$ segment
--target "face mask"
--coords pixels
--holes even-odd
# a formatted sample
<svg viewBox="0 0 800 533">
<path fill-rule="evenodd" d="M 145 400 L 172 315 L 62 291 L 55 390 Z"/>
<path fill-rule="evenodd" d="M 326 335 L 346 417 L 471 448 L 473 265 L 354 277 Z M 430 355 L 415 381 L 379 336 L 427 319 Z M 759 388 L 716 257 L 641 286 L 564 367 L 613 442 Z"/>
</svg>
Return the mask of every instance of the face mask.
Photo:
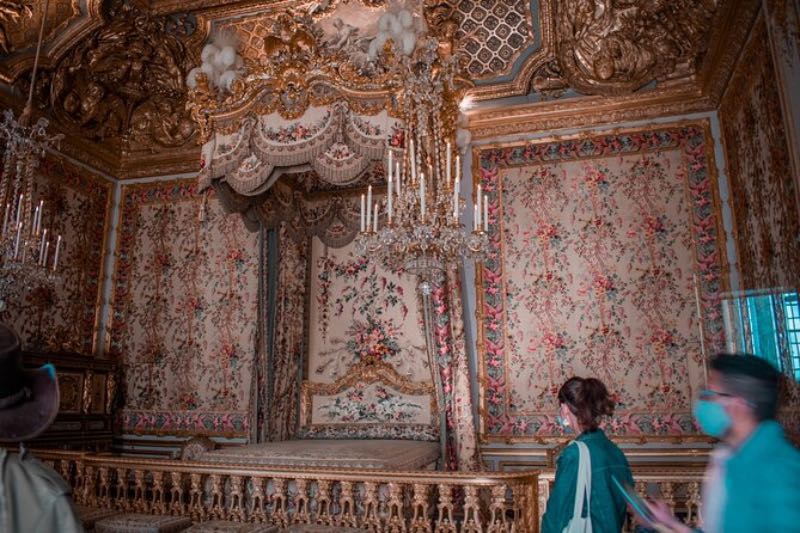
<svg viewBox="0 0 800 533">
<path fill-rule="evenodd" d="M 700 399 L 695 402 L 693 412 L 694 416 L 703 432 L 708 435 L 717 438 L 722 438 L 730 428 L 732 421 L 730 417 L 721 404 L 716 402 Z"/>
<path fill-rule="evenodd" d="M 556 416 L 556 421 L 561 428 L 566 432 L 570 432 L 570 427 L 569 420 L 561 415 L 560 414 Z"/>
</svg>

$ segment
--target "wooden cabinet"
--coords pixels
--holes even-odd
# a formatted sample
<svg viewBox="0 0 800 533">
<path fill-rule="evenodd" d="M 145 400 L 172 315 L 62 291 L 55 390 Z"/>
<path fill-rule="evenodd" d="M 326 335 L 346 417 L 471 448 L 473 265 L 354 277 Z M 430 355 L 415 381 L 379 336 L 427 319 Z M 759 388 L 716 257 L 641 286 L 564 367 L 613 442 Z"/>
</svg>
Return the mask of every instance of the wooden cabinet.
<svg viewBox="0 0 800 533">
<path fill-rule="evenodd" d="M 60 407 L 58 416 L 45 433 L 28 443 L 30 447 L 42 447 L 79 450 L 108 451 L 112 448 L 113 422 L 118 386 L 115 362 L 77 354 L 55 354 L 24 352 L 23 359 L 27 367 L 37 367 L 50 362 L 55 366 L 59 383 L 60 395 Z"/>
</svg>

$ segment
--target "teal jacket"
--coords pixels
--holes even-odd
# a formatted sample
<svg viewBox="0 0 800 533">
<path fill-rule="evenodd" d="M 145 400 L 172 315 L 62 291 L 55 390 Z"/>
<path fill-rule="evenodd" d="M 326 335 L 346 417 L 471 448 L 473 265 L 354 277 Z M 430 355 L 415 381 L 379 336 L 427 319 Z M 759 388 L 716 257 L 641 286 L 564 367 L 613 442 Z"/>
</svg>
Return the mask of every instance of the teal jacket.
<svg viewBox="0 0 800 533">
<path fill-rule="evenodd" d="M 633 480 L 628 462 L 621 450 L 607 438 L 602 429 L 582 434 L 575 439 L 586 444 L 589 450 L 592 468 L 591 499 L 590 515 L 594 533 L 619 533 L 622 529 L 626 514 L 626 504 L 618 490 L 613 484 L 611 476 L 615 476 L 621 483 L 633 484 Z M 572 518 L 579 461 L 578 447 L 570 445 L 565 448 L 558 459 L 555 479 L 542 521 L 541 533 L 560 533 Z"/>
<path fill-rule="evenodd" d="M 725 463 L 725 477 L 726 499 L 723 506 L 722 533 L 780 532 L 800 532 L 800 452 L 785 438 L 782 427 L 776 421 L 767 421 L 760 424 L 756 430 Z"/>
</svg>

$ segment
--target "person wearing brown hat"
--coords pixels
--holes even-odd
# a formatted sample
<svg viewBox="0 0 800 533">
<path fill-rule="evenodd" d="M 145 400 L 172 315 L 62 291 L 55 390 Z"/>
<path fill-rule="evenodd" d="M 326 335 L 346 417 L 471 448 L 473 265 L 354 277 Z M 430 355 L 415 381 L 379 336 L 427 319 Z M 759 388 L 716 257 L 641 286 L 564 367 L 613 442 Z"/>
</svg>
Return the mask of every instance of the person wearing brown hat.
<svg viewBox="0 0 800 533">
<path fill-rule="evenodd" d="M 83 528 L 72 507 L 69 487 L 56 472 L 31 456 L 25 449 L 23 443 L 45 431 L 57 415 L 59 406 L 59 391 L 54 367 L 49 364 L 34 370 L 23 369 L 20 341 L 14 330 L 5 324 L 0 323 L 0 443 L 19 443 L 20 453 L 13 452 L 0 445 L 0 532 L 48 532 L 82 532 Z"/>
</svg>

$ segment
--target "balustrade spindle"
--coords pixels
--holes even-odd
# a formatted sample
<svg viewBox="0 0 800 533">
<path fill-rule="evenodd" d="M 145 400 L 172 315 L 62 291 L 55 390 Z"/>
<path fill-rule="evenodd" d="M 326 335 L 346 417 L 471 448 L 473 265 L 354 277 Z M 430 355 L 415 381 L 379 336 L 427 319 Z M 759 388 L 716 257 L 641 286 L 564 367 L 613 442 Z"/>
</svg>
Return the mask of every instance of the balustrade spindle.
<svg viewBox="0 0 800 533">
<path fill-rule="evenodd" d="M 164 485 L 163 487 L 164 473 L 161 471 L 152 471 L 153 482 L 151 494 L 151 498 L 149 506 L 152 513 L 161 515 L 166 514 L 166 502 L 164 496 Z"/>
<path fill-rule="evenodd" d="M 96 504 L 95 497 L 95 471 L 94 467 L 90 465 L 85 467 L 83 474 L 83 487 L 77 491 L 76 504 L 91 506 Z M 63 463 L 67 461 L 62 461 Z"/>
<path fill-rule="evenodd" d="M 250 522 L 262 523 L 267 521 L 267 518 L 264 507 L 265 505 L 264 478 L 258 477 L 252 477 L 251 480 L 252 486 L 249 516 Z"/>
<path fill-rule="evenodd" d="M 296 479 L 296 492 L 294 496 L 294 512 L 292 522 L 295 524 L 310 524 L 310 515 L 308 507 L 308 480 L 304 479 Z"/>
<path fill-rule="evenodd" d="M 190 473 L 190 515 L 193 521 L 204 521 L 206 518 L 206 512 L 203 500 L 203 492 L 202 475 L 198 473 Z"/>
<path fill-rule="evenodd" d="M 184 497 L 183 474 L 180 472 L 170 472 L 170 503 L 169 510 L 171 515 L 178 516 L 185 515 L 187 510 L 184 501 Z"/>
<path fill-rule="evenodd" d="M 321 480 L 318 482 L 317 501 L 317 506 L 316 523 L 320 525 L 332 525 L 331 508 L 331 480 Z"/>
<path fill-rule="evenodd" d="M 480 503 L 478 495 L 478 488 L 474 486 L 468 486 L 463 490 L 465 491 L 464 508 L 464 519 L 461 530 L 462 533 L 483 533 L 481 520 Z"/>
<path fill-rule="evenodd" d="M 388 516 L 386 531 L 390 533 L 405 533 L 407 530 L 404 514 L 403 495 L 403 486 L 398 483 L 392 482 L 389 485 Z"/>
<path fill-rule="evenodd" d="M 214 519 L 222 520 L 226 520 L 226 514 L 223 487 L 222 476 L 218 474 L 210 474 L 211 494 L 211 507 L 209 512 L 209 516 Z"/>
<path fill-rule="evenodd" d="M 453 519 L 453 509 L 452 486 L 444 484 L 438 484 L 438 493 L 439 501 L 437 505 L 438 515 L 435 528 L 435 533 L 456 533 L 455 523 Z"/>
<path fill-rule="evenodd" d="M 364 502 L 364 516 L 361 527 L 370 531 L 377 532 L 383 531 L 381 520 L 379 514 L 379 494 L 378 485 L 373 482 L 365 482 L 364 487 L 365 491 Z"/>
<path fill-rule="evenodd" d="M 287 479 L 276 478 L 273 480 L 274 486 L 274 492 L 271 498 L 273 502 L 272 524 L 282 528 L 288 527 L 288 511 L 286 507 L 287 499 Z"/>
<path fill-rule="evenodd" d="M 432 533 L 431 522 L 428 515 L 429 506 L 428 495 L 428 486 L 423 484 L 413 484 L 413 500 L 412 507 L 413 513 L 411 525 L 411 529 L 412 533 Z"/>
<path fill-rule="evenodd" d="M 133 508 L 135 512 L 145 513 L 149 511 L 149 507 L 146 499 L 145 498 L 145 487 L 144 485 L 145 471 L 141 469 L 134 469 L 134 481 Z"/>
<path fill-rule="evenodd" d="M 341 481 L 341 493 L 339 496 L 339 516 L 335 524 L 340 527 L 357 527 L 357 518 L 355 508 L 355 504 L 353 488 L 353 483 L 349 481 Z"/>
<path fill-rule="evenodd" d="M 112 504 L 110 493 L 111 489 L 109 468 L 102 466 L 98 468 L 99 474 L 99 482 L 97 502 L 97 506 L 103 508 L 111 508 Z"/>
</svg>

